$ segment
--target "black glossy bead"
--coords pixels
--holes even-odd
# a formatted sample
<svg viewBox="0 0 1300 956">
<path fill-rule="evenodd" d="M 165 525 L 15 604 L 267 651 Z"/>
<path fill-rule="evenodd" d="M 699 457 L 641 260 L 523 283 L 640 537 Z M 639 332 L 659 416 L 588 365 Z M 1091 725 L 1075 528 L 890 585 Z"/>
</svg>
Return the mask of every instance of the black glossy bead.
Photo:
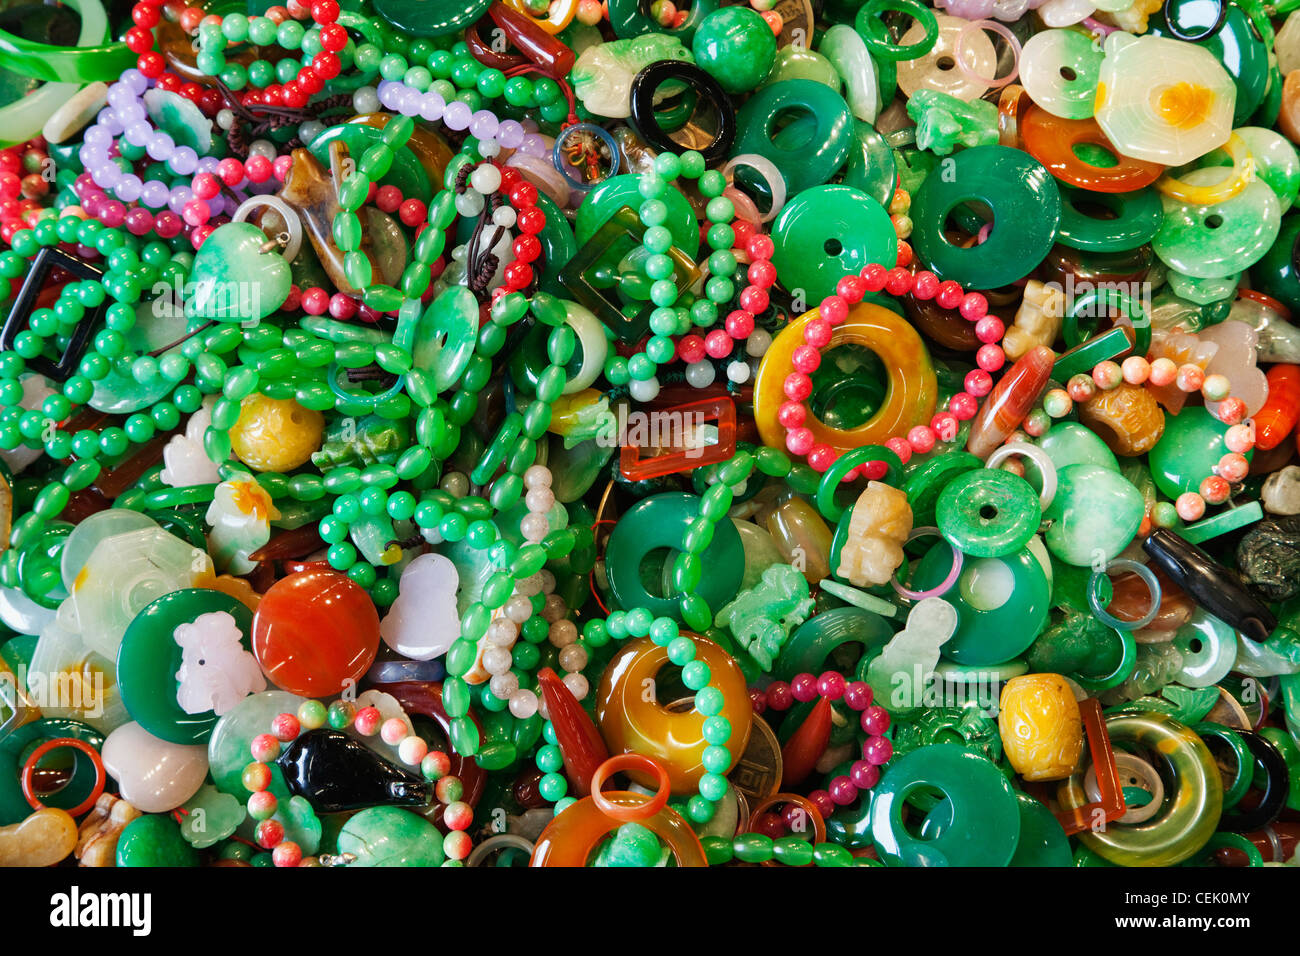
<svg viewBox="0 0 1300 956">
<path fill-rule="evenodd" d="M 305 732 L 290 744 L 277 760 L 291 793 L 305 797 L 318 813 L 329 813 L 385 805 L 408 806 L 427 806 L 432 800 L 434 787 L 432 783 L 392 764 L 363 744 L 339 731 L 321 728 Z"/>
<path fill-rule="evenodd" d="M 1259 642 L 1266 641 L 1277 625 L 1277 620 L 1268 607 L 1245 588 L 1231 571 L 1221 565 L 1199 548 L 1167 529 L 1159 528 L 1152 532 L 1143 544 L 1143 548 L 1157 566 L 1204 609 L 1233 627 L 1247 638 Z"/>
</svg>

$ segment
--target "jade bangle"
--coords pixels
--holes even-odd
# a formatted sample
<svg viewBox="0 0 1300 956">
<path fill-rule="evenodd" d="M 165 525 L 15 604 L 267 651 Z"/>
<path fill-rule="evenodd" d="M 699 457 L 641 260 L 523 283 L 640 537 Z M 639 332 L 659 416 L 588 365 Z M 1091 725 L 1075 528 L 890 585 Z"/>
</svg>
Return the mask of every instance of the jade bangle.
<svg viewBox="0 0 1300 956">
<path fill-rule="evenodd" d="M 1230 174 L 1217 184 L 1199 186 L 1190 184 L 1166 172 L 1153 184 L 1158 192 L 1181 202 L 1194 205 L 1210 205 L 1231 199 L 1243 191 L 1256 176 L 1256 165 L 1249 148 L 1240 136 L 1233 134 L 1222 148 L 1230 157 L 1233 163 Z"/>
<path fill-rule="evenodd" d="M 898 608 L 883 599 L 862 590 L 845 584 L 832 577 L 826 577 L 820 583 L 821 589 L 852 606 L 887 617 L 896 617 Z"/>
<path fill-rule="evenodd" d="M 1143 564 L 1127 559 L 1114 559 L 1102 570 L 1094 570 L 1090 578 L 1087 597 L 1090 608 L 1097 619 L 1107 626 L 1119 631 L 1140 630 L 1152 622 L 1158 612 L 1161 598 L 1161 588 L 1153 572 Z M 1150 603 L 1149 611 L 1136 621 L 1125 621 L 1110 614 L 1102 603 L 1101 588 L 1111 570 L 1122 570 L 1136 573 L 1149 588 Z"/>
<path fill-rule="evenodd" d="M 689 147 L 701 153 L 707 163 L 716 163 L 731 152 L 737 131 L 736 112 L 721 85 L 705 71 L 691 63 L 668 60 L 659 60 L 638 71 L 632 82 L 630 93 L 631 122 L 635 129 L 648 144 L 661 152 L 680 153 L 688 147 L 684 144 L 700 142 L 695 133 L 703 133 L 703 127 L 698 127 L 682 142 L 673 139 L 669 134 L 685 125 L 694 115 L 696 105 L 701 102 L 710 104 L 716 115 L 716 123 L 710 141 Z M 657 111 L 655 99 L 660 87 L 672 82 L 683 83 L 697 94 L 683 115 L 665 116 Z M 612 138 L 605 134 L 613 156 L 617 155 Z M 560 157 L 561 139 L 556 139 L 555 156 Z M 557 161 L 556 166 L 563 173 L 563 162 Z"/>
<path fill-rule="evenodd" d="M 1249 839 L 1237 833 L 1215 832 L 1199 853 L 1187 861 L 1185 865 L 1192 866 L 1208 865 L 1212 860 L 1214 850 L 1223 848 L 1236 849 L 1247 855 L 1249 867 L 1260 867 L 1264 864 L 1262 853 Z"/>
<path fill-rule="evenodd" d="M 1262 769 L 1265 776 L 1264 791 L 1256 806 L 1250 809 L 1223 815 L 1218 825 L 1225 831 L 1241 833 L 1255 831 L 1273 823 L 1286 805 L 1290 792 L 1289 769 L 1282 753 L 1272 742 L 1255 732 L 1243 730 L 1238 732 L 1252 754 L 1250 765 L 1252 781 L 1256 768 Z"/>
<path fill-rule="evenodd" d="M 413 0 L 376 0 L 373 6 L 376 13 L 391 25 L 416 37 L 435 37 L 455 33 L 464 29 L 485 15 L 491 0 L 461 0 L 454 2 L 430 4 Z"/>
<path fill-rule="evenodd" d="M 720 8 L 721 0 L 696 0 L 689 6 L 687 19 L 678 27 L 665 27 L 642 11 L 642 0 L 608 0 L 608 19 L 615 34 L 621 39 L 629 39 L 650 33 L 665 34 L 678 38 L 686 47 L 690 47 L 695 33 L 703 19 Z"/>
<path fill-rule="evenodd" d="M 210 503 L 214 497 L 217 484 L 201 484 L 181 487 L 171 487 L 148 493 L 144 499 L 147 510 L 159 510 Z"/>
<path fill-rule="evenodd" d="M 1133 632 L 1128 630 L 1115 631 L 1121 641 L 1123 651 L 1119 663 L 1111 674 L 1098 678 L 1090 678 L 1077 673 L 1070 676 L 1087 692 L 1094 695 L 1122 684 L 1131 676 L 1136 666 L 1137 647 Z"/>
<path fill-rule="evenodd" d="M 1114 252 L 1128 251 L 1149 242 L 1157 233 L 1163 219 L 1163 207 L 1158 195 L 1149 188 L 1126 193 L 1104 193 L 1083 189 L 1058 182 L 1062 202 L 1058 241 L 1061 245 L 1085 251 Z M 1085 213 L 1078 208 L 1082 202 L 1106 207 L 1116 216 L 1112 219 L 1099 219 Z"/>
<path fill-rule="evenodd" d="M 938 39 L 939 31 L 937 19 L 933 11 L 916 0 L 870 0 L 859 9 L 855 21 L 855 28 L 875 58 L 892 62 L 916 59 L 930 53 Z M 924 34 L 922 39 L 905 47 L 879 39 L 867 24 L 870 19 L 882 19 L 881 14 L 891 11 L 907 14 L 923 27 Z"/>
<path fill-rule="evenodd" d="M 1119 311 L 1130 319 L 1136 336 L 1136 344 L 1132 347 L 1135 355 L 1146 355 L 1151 341 L 1151 320 L 1141 303 L 1134 300 L 1124 291 L 1113 286 L 1092 290 L 1076 297 L 1063 318 L 1063 337 L 1069 347 L 1073 348 L 1083 343 L 1088 335 L 1080 331 L 1080 317 L 1090 311 L 1095 313 L 1099 303 Z"/>
<path fill-rule="evenodd" d="M 827 657 L 837 648 L 847 643 L 860 643 L 867 649 L 882 646 L 894 636 L 894 628 L 878 615 L 856 607 L 842 607 L 818 614 L 797 628 L 782 648 L 773 668 L 773 678 L 780 680 L 789 680 L 801 673 L 821 674 Z"/>
<path fill-rule="evenodd" d="M 839 522 L 846 509 L 835 500 L 835 493 L 847 474 L 859 466 L 878 461 L 884 463 L 888 470 L 882 481 L 897 488 L 902 475 L 902 462 L 893 451 L 881 445 L 868 445 L 858 447 L 839 457 L 824 474 L 818 487 L 816 501 L 818 508 L 829 523 Z"/>
<path fill-rule="evenodd" d="M 1088 373 L 1100 362 L 1120 356 L 1132 351 L 1134 346 L 1128 331 L 1122 327 L 1115 327 L 1062 354 L 1053 365 L 1052 378 L 1060 382 L 1065 382 L 1075 374 Z"/>
<path fill-rule="evenodd" d="M 0 67 L 20 75 L 55 82 L 69 82 L 81 84 L 98 81 L 113 81 L 119 78 L 123 71 L 135 65 L 136 57 L 123 43 L 102 44 L 109 34 L 107 15 L 101 0 L 66 0 L 67 4 L 80 14 L 82 23 L 77 47 L 67 48 L 25 40 L 0 29 Z"/>
<path fill-rule="evenodd" d="M 78 92 L 82 85 L 76 82 L 64 83 L 55 82 L 46 84 L 28 95 L 0 108 L 0 148 L 22 143 L 38 135 L 51 115 Z M 82 14 L 82 26 L 78 42 L 79 46 L 101 43 L 107 36 L 107 20 L 101 0 L 86 0 L 88 6 L 83 12 L 80 0 L 74 0 L 71 5 Z M 121 67 L 113 75 L 114 79 L 125 67 Z"/>
<path fill-rule="evenodd" d="M 1103 830 L 1086 829 L 1076 835 L 1088 848 L 1113 863 L 1125 866 L 1171 866 L 1195 856 L 1207 843 L 1219 825 L 1223 799 L 1221 777 L 1208 748 L 1191 729 L 1164 714 L 1149 712 L 1121 714 L 1107 719 L 1106 730 L 1117 749 L 1144 751 L 1165 764 L 1164 780 L 1174 782 L 1167 790 L 1160 812 L 1146 823 L 1130 826 L 1112 822 Z M 1084 774 L 1078 771 L 1061 785 L 1058 795 L 1064 808 L 1085 806 L 1088 801 L 1082 782 Z"/>
<path fill-rule="evenodd" d="M 988 458 L 985 463 L 986 469 L 998 469 L 1003 462 L 1017 455 L 1030 459 L 1037 466 L 1042 486 L 1039 496 L 1040 509 L 1046 510 L 1054 500 L 1059 484 L 1056 466 L 1047 454 L 1039 446 L 1013 441 L 998 447 Z"/>
<path fill-rule="evenodd" d="M 944 539 L 951 551 L 951 564 L 947 576 L 934 586 L 920 591 L 907 588 L 899 580 L 897 572 L 891 577 L 890 584 L 899 596 L 908 600 L 918 602 L 931 597 L 939 597 L 947 594 L 956 583 L 961 573 L 964 562 L 964 554 L 952 542 Z M 919 526 L 913 528 L 908 534 L 905 544 L 909 544 L 917 538 L 928 536 L 943 537 L 938 527 L 932 526 Z"/>
<path fill-rule="evenodd" d="M 402 391 L 404 377 L 398 376 L 392 387 L 381 393 L 371 393 L 345 389 L 339 378 L 346 376 L 347 369 L 333 362 L 326 377 L 329 387 L 338 400 L 337 409 L 347 415 L 364 415 L 375 411 L 388 400 L 394 397 Z"/>
<path fill-rule="evenodd" d="M 79 91 L 80 83 L 46 83 L 37 90 L 0 109 L 0 148 L 22 143 L 39 134 L 52 114 Z"/>
<path fill-rule="evenodd" d="M 84 741 L 97 749 L 102 749 L 104 736 L 100 731 L 80 721 L 66 718 L 44 718 L 17 728 L 0 742 L 0 827 L 22 822 L 32 811 L 22 792 L 18 772 L 28 747 L 36 743 L 58 738 L 73 738 Z M 90 762 L 78 756 L 74 765 L 72 779 L 56 793 L 43 798 L 48 806 L 67 809 L 77 806 L 89 793 L 96 775 Z"/>
<path fill-rule="evenodd" d="M 1224 791 L 1223 804 L 1224 810 L 1232 809 L 1243 798 L 1250 788 L 1252 782 L 1254 766 L 1254 757 L 1245 742 L 1235 730 L 1213 722 L 1202 722 L 1192 726 L 1192 730 L 1209 745 L 1211 740 L 1216 740 L 1226 744 L 1236 759 L 1236 768 L 1233 779 Z"/>
<path fill-rule="evenodd" d="M 914 524 L 920 526 L 934 524 L 935 508 L 940 494 L 950 481 L 962 473 L 984 467 L 984 463 L 977 457 L 969 452 L 960 451 L 939 455 L 916 467 L 908 474 L 903 489 L 907 494 L 913 513 Z"/>
</svg>

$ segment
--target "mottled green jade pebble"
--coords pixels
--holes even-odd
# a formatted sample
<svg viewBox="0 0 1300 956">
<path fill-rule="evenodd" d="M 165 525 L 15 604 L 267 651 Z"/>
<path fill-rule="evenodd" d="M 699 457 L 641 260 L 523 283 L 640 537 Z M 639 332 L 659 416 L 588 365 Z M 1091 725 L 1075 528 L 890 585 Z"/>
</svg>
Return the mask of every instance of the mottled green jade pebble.
<svg viewBox="0 0 1300 956">
<path fill-rule="evenodd" d="M 359 867 L 400 866 L 409 867 L 441 866 L 445 858 L 442 846 L 442 836 L 433 824 L 421 817 L 397 807 L 379 806 L 363 810 L 349 819 L 340 832 L 337 843 L 339 852 L 354 855 L 357 859 L 348 865 Z"/>
<path fill-rule="evenodd" d="M 1142 494 L 1117 471 L 1091 464 L 1074 464 L 1058 470 L 1058 492 L 1044 515 L 1052 523 L 1044 536 L 1048 550 L 1061 561 L 1080 567 L 1096 566 L 1117 556 L 1133 538 L 1139 528 L 1145 509 Z"/>
<path fill-rule="evenodd" d="M 600 850 L 591 865 L 601 867 L 652 867 L 657 865 L 664 856 L 663 848 L 654 833 L 645 827 L 633 821 L 620 826 L 607 843 Z"/>
<path fill-rule="evenodd" d="M 761 15 L 747 6 L 730 6 L 712 13 L 701 22 L 692 43 L 692 51 L 698 66 L 717 80 L 726 92 L 734 94 L 753 90 L 769 75 L 776 57 L 776 39 L 771 29 Z"/>
<path fill-rule="evenodd" d="M 231 322 L 263 319 L 278 309 L 288 296 L 292 280 L 289 264 L 277 253 L 260 251 L 267 240 L 265 235 L 252 224 L 242 223 L 226 223 L 212 232 L 195 257 L 192 271 L 193 293 L 185 311 L 192 317 Z"/>
<path fill-rule="evenodd" d="M 1072 422 L 1063 422 L 1055 424 L 1037 443 L 1058 470 L 1073 464 L 1091 464 L 1118 472 L 1119 466 L 1116 457 L 1099 437 L 1085 426 Z M 1021 460 L 1025 471 L 1025 477 L 1036 490 L 1042 490 L 1042 471 L 1033 459 L 1024 456 Z"/>
<path fill-rule="evenodd" d="M 766 85 L 786 79 L 805 79 L 822 83 L 839 93 L 841 85 L 841 79 L 835 68 L 827 58 L 818 52 L 791 45 L 778 50 L 771 70 L 762 83 Z"/>
<path fill-rule="evenodd" d="M 116 864 L 120 867 L 193 867 L 198 865 L 198 855 L 192 846 L 184 839 L 180 827 L 171 816 L 164 814 L 146 814 L 129 823 L 122 832 L 117 845 Z"/>
</svg>

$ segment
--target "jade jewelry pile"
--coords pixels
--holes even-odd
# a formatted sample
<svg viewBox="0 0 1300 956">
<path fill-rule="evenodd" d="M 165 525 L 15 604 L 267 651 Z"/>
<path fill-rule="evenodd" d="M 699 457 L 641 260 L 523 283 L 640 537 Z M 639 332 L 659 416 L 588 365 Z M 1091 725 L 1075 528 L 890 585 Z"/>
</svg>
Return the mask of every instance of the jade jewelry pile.
<svg viewBox="0 0 1300 956">
<path fill-rule="evenodd" d="M 1300 2 L 1107 0 L 694 0 L 324 0 L 0 2 L 0 864 L 26 866 L 1163 866 L 1233 867 L 1300 864 L 1300 463 L 1300 211 Z"/>
</svg>

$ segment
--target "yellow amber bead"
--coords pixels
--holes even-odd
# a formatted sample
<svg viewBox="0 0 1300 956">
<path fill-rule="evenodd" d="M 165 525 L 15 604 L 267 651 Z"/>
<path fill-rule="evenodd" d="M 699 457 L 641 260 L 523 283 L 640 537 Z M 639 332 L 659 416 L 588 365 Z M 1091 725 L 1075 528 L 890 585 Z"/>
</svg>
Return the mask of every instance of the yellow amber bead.
<svg viewBox="0 0 1300 956">
<path fill-rule="evenodd" d="M 1083 744 L 1083 728 L 1078 703 L 1068 682 L 1060 674 L 1038 673 L 1013 678 L 1004 686 L 999 706 L 999 730 L 1007 757 L 1018 774 L 1029 782 L 1064 779 L 1072 773 L 1080 758 Z"/>
<path fill-rule="evenodd" d="M 231 446 L 237 457 L 255 471 L 287 472 L 306 463 L 321 446 L 324 426 L 323 416 L 318 412 L 304 407 L 292 399 L 272 399 L 255 392 L 242 401 L 240 417 L 230 432 Z"/>
</svg>

